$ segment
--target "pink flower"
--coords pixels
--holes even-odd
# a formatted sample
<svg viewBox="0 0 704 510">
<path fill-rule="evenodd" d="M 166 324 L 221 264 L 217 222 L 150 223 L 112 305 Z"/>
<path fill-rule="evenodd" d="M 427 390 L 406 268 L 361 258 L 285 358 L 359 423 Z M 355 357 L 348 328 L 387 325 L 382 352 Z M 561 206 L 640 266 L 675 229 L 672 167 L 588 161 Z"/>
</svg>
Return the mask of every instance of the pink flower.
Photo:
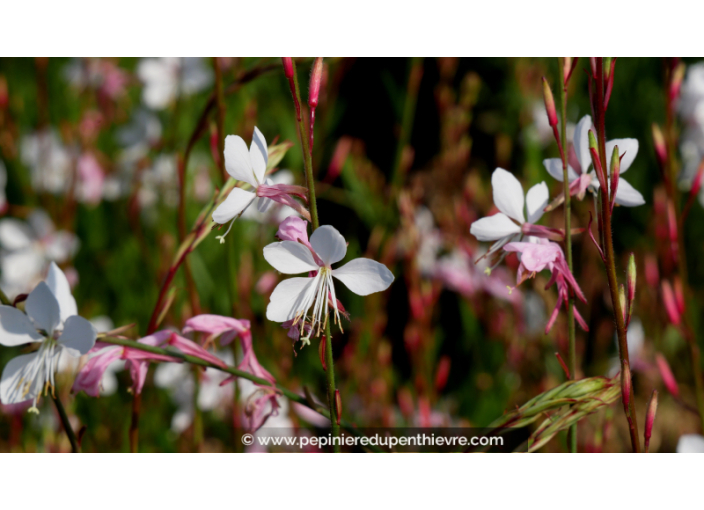
<svg viewBox="0 0 704 510">
<path fill-rule="evenodd" d="M 553 274 L 546 287 L 550 287 L 553 283 L 557 285 L 558 291 L 558 299 L 555 307 L 549 319 L 545 330 L 546 334 L 552 328 L 563 301 L 567 307 L 570 293 L 577 296 L 581 301 L 586 303 L 586 299 L 568 267 L 561 248 L 558 244 L 544 240 L 539 240 L 535 243 L 523 242 L 507 243 L 503 249 L 508 252 L 521 252 L 521 262 L 518 269 L 517 278 L 517 285 L 521 284 L 525 279 L 533 277 L 538 272 L 548 268 Z M 573 308 L 576 319 L 584 331 L 588 331 L 588 327 L 575 306 Z"/>
<path fill-rule="evenodd" d="M 80 156 L 77 166 L 80 185 L 78 191 L 79 199 L 83 202 L 90 204 L 98 204 L 102 197 L 103 185 L 105 178 L 104 172 L 94 155 L 90 153 L 85 153 Z"/>
<path fill-rule="evenodd" d="M 195 331 L 208 334 L 206 343 L 214 341 L 220 335 L 220 345 L 226 345 L 231 343 L 234 339 L 243 334 L 249 334 L 250 328 L 250 322 L 247 320 L 241 320 L 217 315 L 203 314 L 191 318 L 187 320 L 183 329 L 183 333 L 186 334 Z"/>
<path fill-rule="evenodd" d="M 244 413 L 245 428 L 250 431 L 256 431 L 267 421 L 269 417 L 278 415 L 280 405 L 277 399 L 278 395 L 278 391 L 273 388 L 260 387 L 255 392 L 250 395 L 245 404 Z"/>
</svg>

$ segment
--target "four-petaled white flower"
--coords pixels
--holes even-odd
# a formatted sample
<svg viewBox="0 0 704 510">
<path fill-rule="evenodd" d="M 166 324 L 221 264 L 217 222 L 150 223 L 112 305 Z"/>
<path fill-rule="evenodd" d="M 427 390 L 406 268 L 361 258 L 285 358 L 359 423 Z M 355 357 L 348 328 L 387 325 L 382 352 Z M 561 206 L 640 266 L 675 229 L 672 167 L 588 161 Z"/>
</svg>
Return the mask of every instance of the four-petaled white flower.
<svg viewBox="0 0 704 510">
<path fill-rule="evenodd" d="M 568 176 L 570 188 L 570 194 L 582 197 L 587 189 L 596 194 L 600 185 L 594 170 L 589 172 L 592 162 L 589 146 L 589 131 L 592 126 L 592 118 L 586 114 L 577 125 L 574 132 L 573 145 L 577 159 L 577 169 L 568 164 Z M 623 206 L 632 207 L 643 205 L 645 201 L 642 195 L 635 188 L 622 178 L 622 174 L 626 172 L 633 162 L 638 152 L 639 145 L 638 140 L 630 138 L 608 140 L 605 145 L 607 161 L 609 166 L 609 175 L 612 154 L 615 146 L 618 146 L 619 154 L 622 158 L 620 165 L 618 187 L 616 193 L 615 202 Z M 562 161 L 558 158 L 553 158 L 542 161 L 549 174 L 559 181 L 563 182 L 563 172 Z"/>
<path fill-rule="evenodd" d="M 470 233 L 480 241 L 497 241 L 484 256 L 489 256 L 500 249 L 510 241 L 518 240 L 524 234 L 528 235 L 549 237 L 550 233 L 547 228 L 534 225 L 542 216 L 549 199 L 549 191 L 544 181 L 530 188 L 525 198 L 522 185 L 514 175 L 501 168 L 497 168 L 492 175 L 492 183 L 494 203 L 500 212 L 494 215 L 473 222 L 470 228 Z M 527 222 L 524 215 L 524 205 L 527 213 Z"/>
<path fill-rule="evenodd" d="M 339 323 L 339 314 L 334 286 L 332 280 L 333 276 L 344 283 L 352 292 L 364 296 L 387 289 L 394 280 L 394 276 L 384 264 L 365 258 L 354 259 L 336 270 L 331 269 L 331 265 L 343 259 L 346 254 L 347 246 L 344 238 L 333 226 L 325 225 L 315 230 L 310 238 L 310 246 L 291 241 L 284 241 L 270 244 L 264 248 L 264 258 L 278 271 L 285 274 L 296 274 L 306 272 L 316 272 L 315 276 L 291 278 L 283 281 L 273 290 L 267 310 L 267 318 L 275 322 L 284 322 L 292 320 L 296 323 L 306 321 L 309 309 L 313 306 L 311 321 L 311 334 L 318 325 L 317 335 L 325 327 L 328 316 L 328 303 L 334 308 L 334 320 Z"/>
<path fill-rule="evenodd" d="M 249 206 L 258 197 L 257 209 L 263 213 L 267 211 L 273 200 L 293 208 L 303 216 L 310 220 L 309 214 L 291 195 L 306 199 L 308 194 L 306 188 L 288 184 L 275 184 L 265 176 L 268 162 L 268 149 L 266 140 L 259 129 L 255 126 L 251 145 L 248 151 L 246 144 L 242 138 L 236 135 L 228 135 L 225 140 L 224 156 L 226 170 L 233 178 L 251 185 L 254 191 L 250 191 L 240 188 L 233 188 L 228 196 L 213 213 L 212 217 L 215 222 L 221 224 L 236 220 Z M 222 243 L 232 227 L 232 222 L 224 235 L 215 237 Z"/>
<path fill-rule="evenodd" d="M 17 346 L 30 343 L 41 342 L 39 349 L 34 352 L 17 356 L 8 362 L 3 371 L 0 381 L 0 401 L 4 404 L 14 404 L 33 399 L 33 406 L 30 410 L 36 411 L 37 401 L 42 392 L 54 391 L 54 376 L 62 351 L 75 357 L 85 354 L 94 346 L 97 334 L 95 329 L 89 321 L 77 315 L 77 306 L 64 273 L 52 262 L 46 279 L 38 284 L 28 297 L 25 303 L 26 314 L 11 306 L 0 305 L 0 344 L 7 346 Z"/>
</svg>

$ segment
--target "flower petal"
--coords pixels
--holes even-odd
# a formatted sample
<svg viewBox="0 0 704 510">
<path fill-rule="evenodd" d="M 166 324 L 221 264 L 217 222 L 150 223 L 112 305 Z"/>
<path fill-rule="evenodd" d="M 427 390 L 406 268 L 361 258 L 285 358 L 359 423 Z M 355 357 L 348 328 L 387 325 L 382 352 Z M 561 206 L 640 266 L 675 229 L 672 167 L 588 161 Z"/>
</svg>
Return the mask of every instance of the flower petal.
<svg viewBox="0 0 704 510">
<path fill-rule="evenodd" d="M 252 165 L 249 152 L 247 148 L 246 144 L 242 138 L 236 135 L 228 135 L 225 139 L 225 146 L 224 150 L 225 166 L 227 171 L 234 179 L 248 183 L 255 187 L 258 185 Z"/>
<path fill-rule="evenodd" d="M 85 354 L 94 346 L 97 335 L 96 330 L 90 322 L 79 316 L 75 315 L 68 318 L 65 323 L 63 331 L 58 341 L 63 347 L 67 349 L 69 354 L 75 357 Z"/>
<path fill-rule="evenodd" d="M 250 146 L 250 159 L 253 170 L 258 183 L 264 183 L 264 179 L 268 160 L 268 149 L 266 140 L 260 130 L 255 126 L 253 134 L 252 142 Z"/>
<path fill-rule="evenodd" d="M 681 436 L 680 437 L 676 449 L 676 453 L 704 453 L 704 437 L 698 434 L 686 434 Z"/>
<path fill-rule="evenodd" d="M 293 319 L 298 311 L 302 311 L 303 304 L 308 300 L 306 299 L 315 292 L 318 276 L 314 278 L 300 277 L 287 279 L 278 284 L 272 293 L 266 314 L 268 320 L 276 322 L 283 322 Z"/>
<path fill-rule="evenodd" d="M 483 218 L 472 223 L 470 227 L 470 234 L 474 235 L 479 241 L 490 241 L 497 240 L 510 235 L 521 232 L 521 227 L 517 225 L 512 221 L 504 213 L 497 213 L 495 215 Z"/>
<path fill-rule="evenodd" d="M 256 197 L 255 193 L 238 188 L 233 188 L 228 196 L 217 208 L 213 213 L 212 218 L 217 223 L 224 224 L 241 214 L 251 203 Z"/>
<path fill-rule="evenodd" d="M 573 139 L 574 149 L 580 164 L 582 173 L 587 173 L 591 164 L 591 157 L 589 149 L 589 141 L 588 134 L 589 130 L 592 126 L 592 120 L 589 115 L 585 115 L 579 122 L 575 128 Z"/>
<path fill-rule="evenodd" d="M 27 224 L 14 218 L 7 218 L 0 221 L 0 245 L 7 250 L 13 251 L 25 248 L 30 246 L 32 242 L 32 232 Z"/>
<path fill-rule="evenodd" d="M 617 204 L 628 207 L 633 207 L 645 204 L 645 200 L 640 192 L 636 190 L 633 186 L 622 178 L 620 178 L 618 184 L 615 200 Z"/>
<path fill-rule="evenodd" d="M 613 150 L 616 145 L 619 149 L 619 156 L 622 156 L 619 174 L 625 173 L 631 165 L 637 155 L 639 147 L 639 143 L 637 139 L 629 138 L 622 139 L 615 139 L 606 142 L 605 147 L 610 168 Z"/>
<path fill-rule="evenodd" d="M 549 192 L 546 184 L 543 182 L 530 188 L 526 196 L 526 203 L 528 219 L 528 223 L 535 223 L 542 217 L 544 210 L 548 203 L 549 199 Z"/>
<path fill-rule="evenodd" d="M 343 259 L 346 253 L 347 247 L 345 239 L 336 228 L 329 225 L 324 225 L 315 230 L 310 237 L 310 243 L 317 255 L 328 265 L 335 263 Z"/>
<path fill-rule="evenodd" d="M 316 264 L 310 249 L 303 245 L 292 241 L 281 241 L 283 242 L 273 243 L 268 245 L 263 249 L 264 258 L 278 271 L 285 274 L 297 274 L 309 271 L 319 270 L 319 266 Z"/>
<path fill-rule="evenodd" d="M 561 159 L 557 158 L 550 158 L 543 161 L 544 166 L 550 175 L 558 181 L 562 182 L 564 177 L 562 163 Z M 574 169 L 568 164 L 568 178 L 570 183 L 579 177 L 578 176 Z"/>
<path fill-rule="evenodd" d="M 61 321 L 65 321 L 68 317 L 76 315 L 78 313 L 75 299 L 72 295 L 70 285 L 63 271 L 53 262 L 51 262 L 45 281 L 56 298 L 59 304 L 60 316 Z"/>
<path fill-rule="evenodd" d="M 27 316 L 19 310 L 10 306 L 0 305 L 0 344 L 7 346 L 15 346 L 33 342 L 39 341 L 43 338 L 36 330 Z"/>
<path fill-rule="evenodd" d="M 332 275 L 345 284 L 350 290 L 359 295 L 364 296 L 377 292 L 386 290 L 394 280 L 394 276 L 386 266 L 376 261 L 364 258 L 359 258 L 351 261 L 339 268 L 332 271 Z"/>
<path fill-rule="evenodd" d="M 501 168 L 496 168 L 492 175 L 493 200 L 499 210 L 508 216 L 518 221 L 522 224 L 525 220 L 523 211 L 524 207 L 524 195 L 522 185 L 513 174 Z"/>
<path fill-rule="evenodd" d="M 38 382 L 42 378 L 38 376 L 32 379 L 28 379 L 33 373 L 37 372 L 36 365 L 41 362 L 39 355 L 39 351 L 28 354 L 20 355 L 12 359 L 5 365 L 0 382 L 0 401 L 4 404 L 14 404 L 31 400 L 39 393 L 42 388 Z"/>
<path fill-rule="evenodd" d="M 60 324 L 60 314 L 59 303 L 47 284 L 44 282 L 40 282 L 29 295 L 26 301 L 25 308 L 27 314 L 34 322 L 38 328 L 46 331 L 50 336 L 56 327 Z"/>
</svg>

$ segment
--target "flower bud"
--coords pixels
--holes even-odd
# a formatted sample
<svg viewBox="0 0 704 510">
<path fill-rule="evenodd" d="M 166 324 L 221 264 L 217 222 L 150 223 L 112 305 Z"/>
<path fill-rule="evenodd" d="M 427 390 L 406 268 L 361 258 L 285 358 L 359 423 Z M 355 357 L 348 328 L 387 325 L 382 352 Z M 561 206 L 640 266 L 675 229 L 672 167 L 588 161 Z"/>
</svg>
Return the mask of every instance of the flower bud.
<svg viewBox="0 0 704 510">
<path fill-rule="evenodd" d="M 325 335 L 322 335 L 320 339 L 319 346 L 319 355 L 320 361 L 324 371 L 327 371 L 326 358 L 326 344 L 327 340 Z"/>
<path fill-rule="evenodd" d="M 699 166 L 696 174 L 694 180 L 693 178 L 692 185 L 690 191 L 690 199 L 697 196 L 701 188 L 702 182 L 704 175 L 704 161 Z"/>
<path fill-rule="evenodd" d="M 543 84 L 543 89 L 544 101 L 549 122 L 549 125 L 553 127 L 557 126 L 558 120 L 554 99 L 552 92 L 548 83 L 545 77 L 542 78 Z"/>
<path fill-rule="evenodd" d="M 322 79 L 323 73 L 323 57 L 316 57 L 311 73 L 309 88 L 309 96 L 308 103 L 311 108 L 317 107 Z"/>
<path fill-rule="evenodd" d="M 602 165 L 600 159 L 598 149 L 598 145 L 594 131 L 590 129 L 588 133 L 589 139 L 589 148 L 592 159 L 593 164 L 599 183 L 602 188 L 602 193 L 604 193 L 606 197 L 607 190 L 605 189 L 607 184 L 606 183 L 605 177 Z"/>
<path fill-rule="evenodd" d="M 658 395 L 657 390 L 653 390 L 647 409 L 645 423 L 644 435 L 645 443 L 645 452 L 648 453 L 649 449 L 649 445 L 658 404 Z"/>
<path fill-rule="evenodd" d="M 619 293 L 619 300 L 621 308 L 623 320 L 625 325 L 627 318 L 627 301 L 625 289 L 623 284 L 620 284 L 618 289 Z"/>
<path fill-rule="evenodd" d="M 684 78 L 685 72 L 686 67 L 684 63 L 680 62 L 674 70 L 672 74 L 669 93 L 671 101 L 675 101 L 679 97 L 680 93 L 681 86 Z"/>
<path fill-rule="evenodd" d="M 656 353 L 655 360 L 664 386 L 673 397 L 678 398 L 680 394 L 678 384 L 666 359 L 661 353 Z"/>
<path fill-rule="evenodd" d="M 667 158 L 667 149 L 665 140 L 662 132 L 658 124 L 654 123 L 652 125 L 652 133 L 654 146 L 657 158 L 661 168 L 664 168 Z"/>
<path fill-rule="evenodd" d="M 286 78 L 290 80 L 293 79 L 293 67 L 292 58 L 290 57 L 282 57 L 282 63 L 284 70 L 284 71 Z"/>
<path fill-rule="evenodd" d="M 644 265 L 645 279 L 648 286 L 652 288 L 656 288 L 658 286 L 660 279 L 657 258 L 651 254 L 647 254 L 644 259 Z"/>
<path fill-rule="evenodd" d="M 669 281 L 664 280 L 662 283 L 662 296 L 664 305 L 669 318 L 670 322 L 676 326 L 680 324 L 682 318 L 677 305 L 672 287 Z"/>
<path fill-rule="evenodd" d="M 613 211 L 613 209 L 615 202 L 616 193 L 617 191 L 620 173 L 620 159 L 618 146 L 614 146 L 612 154 L 610 169 L 610 174 L 611 182 L 610 186 L 611 200 L 611 207 Z"/>
<path fill-rule="evenodd" d="M 338 426 L 340 423 L 341 416 L 342 412 L 342 403 L 340 394 L 339 389 L 335 389 L 335 406 L 336 422 Z"/>
<path fill-rule="evenodd" d="M 567 84 L 571 75 L 573 67 L 573 61 L 572 57 L 563 57 L 563 71 L 564 81 L 563 85 Z"/>
<path fill-rule="evenodd" d="M 8 98 L 9 98 L 7 81 L 4 76 L 0 75 L 0 109 L 5 109 L 8 105 Z"/>
<path fill-rule="evenodd" d="M 449 376 L 451 364 L 451 359 L 447 356 L 442 356 L 439 361 L 437 366 L 435 380 L 435 388 L 438 392 L 443 390 L 447 383 Z"/>
<path fill-rule="evenodd" d="M 681 280 L 679 276 L 675 276 L 673 285 L 674 291 L 675 300 L 678 310 L 681 314 L 685 314 L 685 302 L 683 288 Z"/>
<path fill-rule="evenodd" d="M 631 373 L 628 361 L 623 360 L 622 364 L 621 381 L 621 385 L 622 401 L 623 405 L 626 415 L 630 416 L 629 409 L 630 400 L 631 392 Z"/>
<path fill-rule="evenodd" d="M 596 77 L 597 73 L 597 66 L 596 57 L 590 57 L 590 65 L 593 78 L 594 77 Z"/>
<path fill-rule="evenodd" d="M 627 272 L 627 283 L 628 291 L 627 295 L 629 304 L 633 302 L 635 295 L 637 272 L 636 266 L 635 257 L 633 253 L 631 253 L 628 263 Z M 632 307 L 632 304 L 629 306 Z"/>
</svg>

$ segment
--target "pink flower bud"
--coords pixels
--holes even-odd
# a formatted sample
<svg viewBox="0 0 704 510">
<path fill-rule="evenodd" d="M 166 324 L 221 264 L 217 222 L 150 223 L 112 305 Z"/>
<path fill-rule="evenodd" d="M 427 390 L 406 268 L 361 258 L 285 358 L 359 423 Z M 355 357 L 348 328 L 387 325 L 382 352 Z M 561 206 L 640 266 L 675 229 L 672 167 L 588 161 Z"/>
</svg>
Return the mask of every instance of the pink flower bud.
<svg viewBox="0 0 704 510">
<path fill-rule="evenodd" d="M 652 288 L 656 288 L 659 284 L 660 279 L 659 274 L 658 263 L 656 257 L 650 254 L 647 254 L 644 259 L 644 265 L 645 279 L 648 286 Z"/>
<path fill-rule="evenodd" d="M 653 141 L 656 154 L 659 164 L 663 169 L 667 160 L 667 149 L 665 141 L 664 136 L 658 124 L 652 123 L 652 129 Z"/>
<path fill-rule="evenodd" d="M 544 100 L 550 126 L 555 127 L 558 123 L 558 119 L 553 95 L 550 87 L 545 77 L 542 78 L 543 84 L 543 90 Z"/>
<path fill-rule="evenodd" d="M 627 321 L 627 305 L 628 307 L 626 296 L 625 288 L 623 284 L 620 284 L 618 290 L 619 297 L 619 301 L 621 308 L 624 325 Z"/>
<path fill-rule="evenodd" d="M 636 266 L 635 257 L 633 253 L 631 253 L 628 264 L 627 273 L 627 284 L 628 290 L 627 295 L 629 304 L 633 302 L 635 295 L 637 273 Z M 631 308 L 632 304 L 628 307 Z"/>
<path fill-rule="evenodd" d="M 342 412 L 342 403 L 340 393 L 338 389 L 336 389 L 335 392 L 335 407 L 336 421 L 338 426 L 340 423 L 341 416 Z"/>
<path fill-rule="evenodd" d="M 653 392 L 647 408 L 645 423 L 644 435 L 645 443 L 645 452 L 648 453 L 649 449 L 649 445 L 658 404 L 658 395 L 657 390 L 653 390 Z"/>
<path fill-rule="evenodd" d="M 672 287 L 669 281 L 664 280 L 662 283 L 662 296 L 664 305 L 670 321 L 674 325 L 678 326 L 681 321 L 681 315 L 678 308 Z"/>
<path fill-rule="evenodd" d="M 680 63 L 675 68 L 672 74 L 669 93 L 671 102 L 677 100 L 680 94 L 682 82 L 684 78 L 685 72 L 686 67 L 684 63 Z"/>
<path fill-rule="evenodd" d="M 293 69 L 292 58 L 290 57 L 282 57 L 282 63 L 284 70 L 285 75 L 287 79 L 292 80 L 293 78 Z"/>
<path fill-rule="evenodd" d="M 631 390 L 632 381 L 631 380 L 631 373 L 630 369 L 629 364 L 625 359 L 622 363 L 621 384 L 622 402 L 626 415 L 630 416 L 629 409 Z"/>
<path fill-rule="evenodd" d="M 437 392 L 442 391 L 446 384 L 449 377 L 451 362 L 450 358 L 447 356 L 442 356 L 439 361 L 437 368 L 435 379 L 435 388 Z"/>
<path fill-rule="evenodd" d="M 327 371 L 326 356 L 326 344 L 327 340 L 325 335 L 322 335 L 320 339 L 319 346 L 319 358 L 324 371 Z"/>
<path fill-rule="evenodd" d="M 675 300 L 678 310 L 681 314 L 685 314 L 685 302 L 683 289 L 681 280 L 679 276 L 675 276 L 674 281 L 674 286 L 673 284 Z"/>
<path fill-rule="evenodd" d="M 666 359 L 661 353 L 656 353 L 655 358 L 656 363 L 662 379 L 663 384 L 666 388 L 675 398 L 679 398 L 680 394 L 678 384 Z"/>
<path fill-rule="evenodd" d="M 316 57 L 311 73 L 309 88 L 309 96 L 308 103 L 311 108 L 317 108 L 323 73 L 323 57 Z"/>
<path fill-rule="evenodd" d="M 8 104 L 8 98 L 9 98 L 7 81 L 4 76 L 0 76 L 0 109 L 5 109 Z"/>
</svg>

